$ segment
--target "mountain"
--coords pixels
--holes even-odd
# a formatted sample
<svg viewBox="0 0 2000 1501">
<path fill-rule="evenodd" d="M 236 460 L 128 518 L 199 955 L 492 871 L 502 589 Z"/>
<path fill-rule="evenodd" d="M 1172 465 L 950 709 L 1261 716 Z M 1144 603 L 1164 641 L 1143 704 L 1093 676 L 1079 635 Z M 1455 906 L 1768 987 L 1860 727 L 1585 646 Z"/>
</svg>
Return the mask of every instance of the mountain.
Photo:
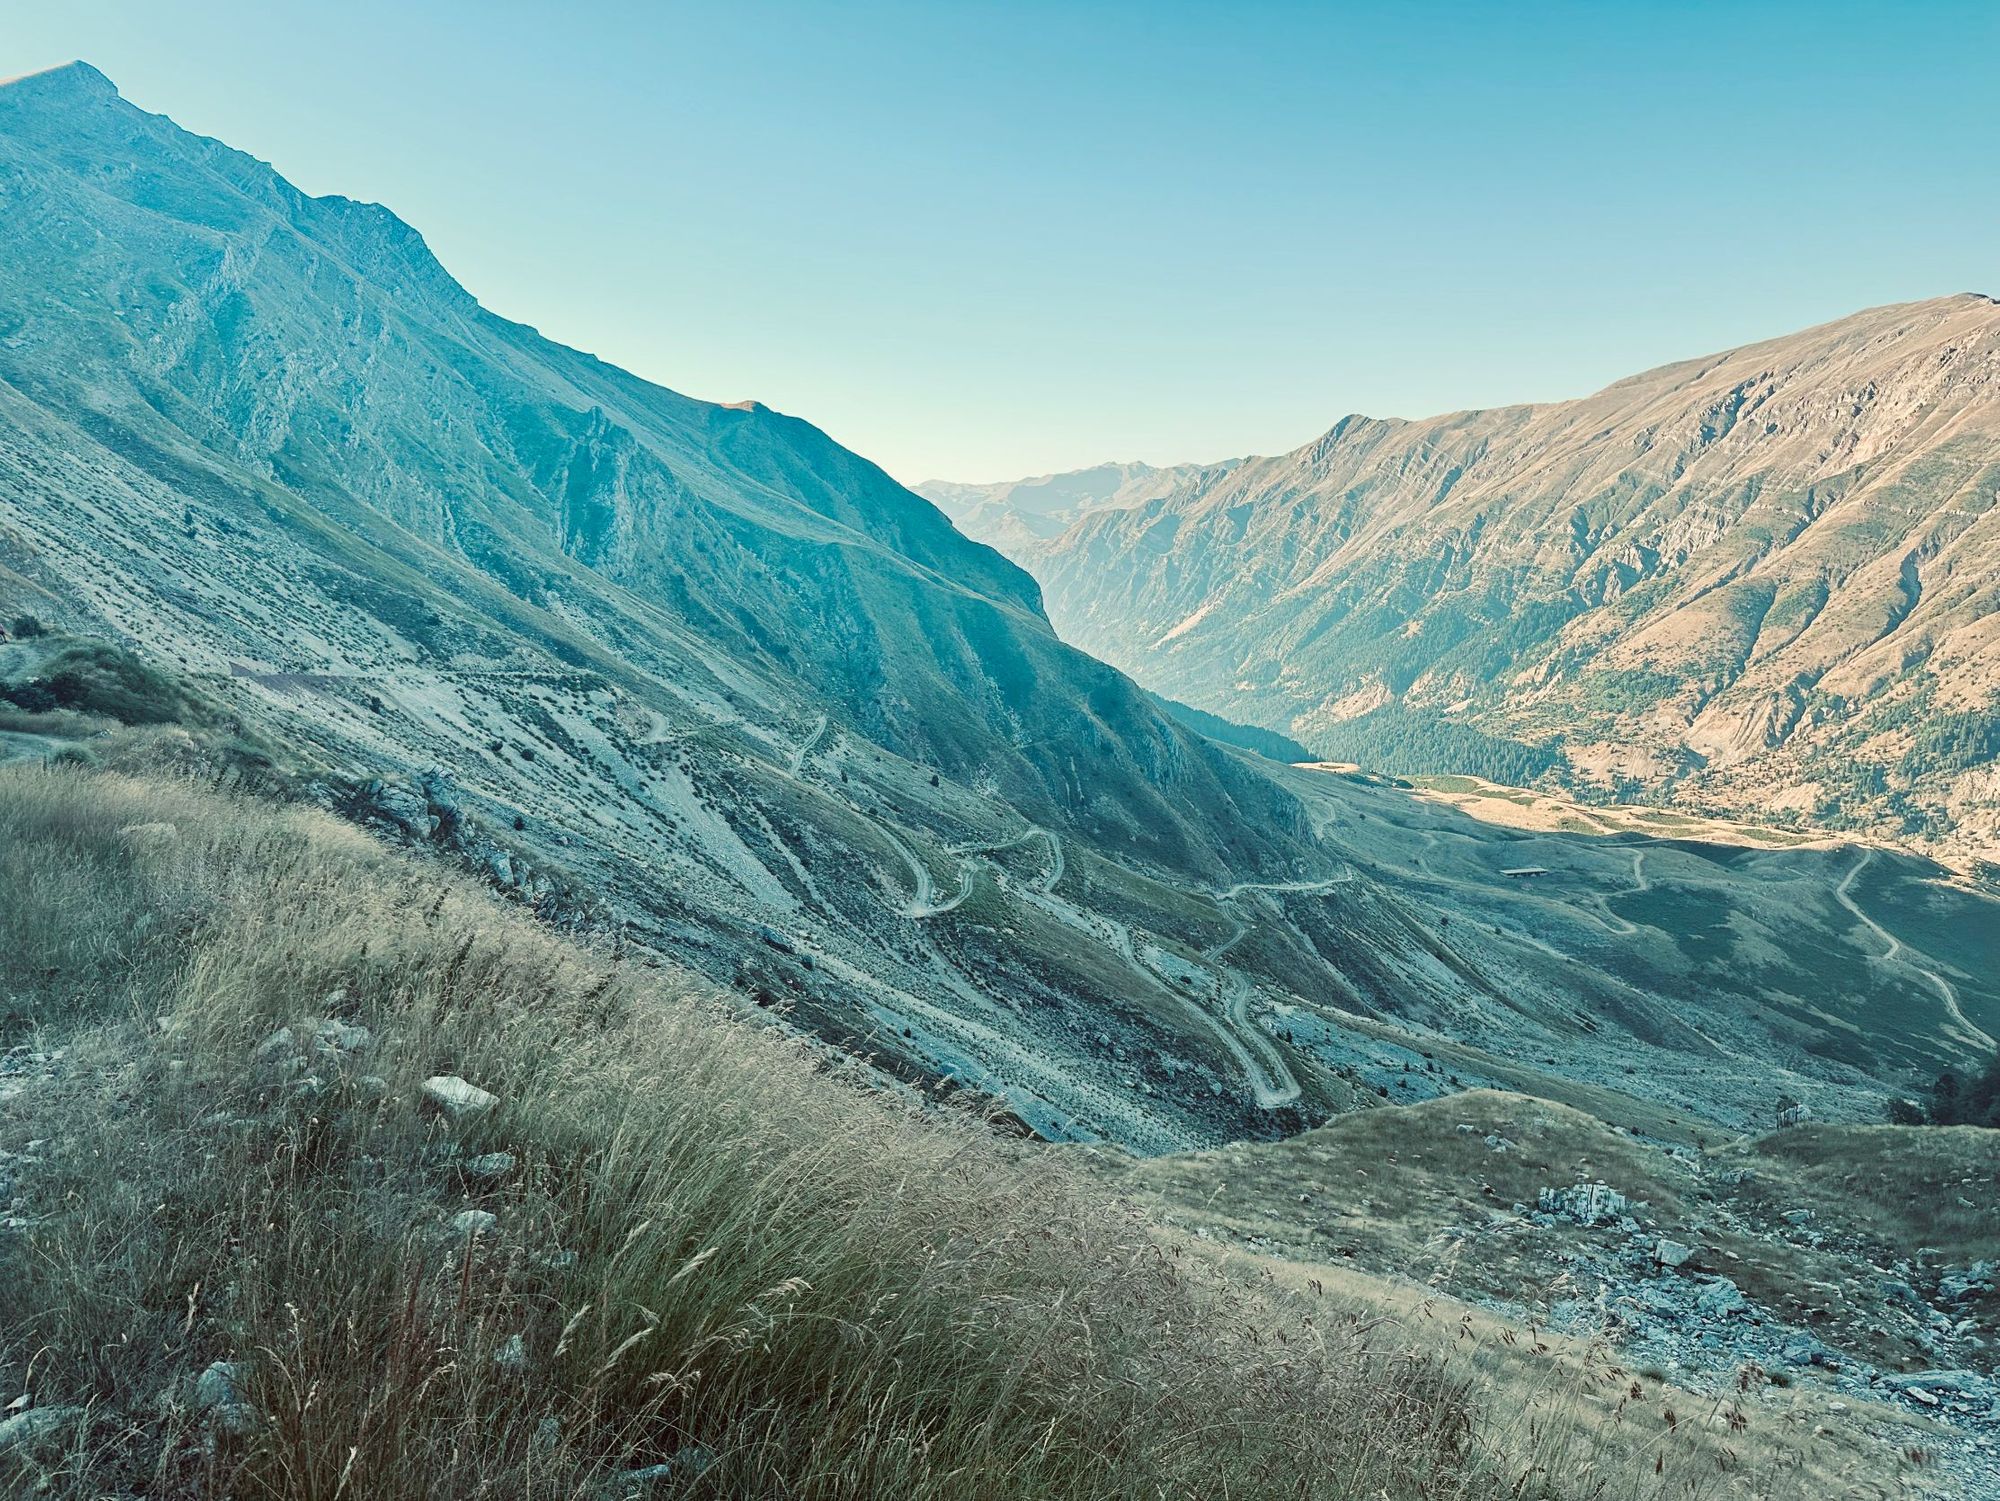
<svg viewBox="0 0 2000 1501">
<path fill-rule="evenodd" d="M 1880 833 L 1968 856 L 2000 850 L 2000 302 L 1972 293 L 1874 310 L 1790 336 L 1660 368 L 1576 401 L 1456 413 L 1419 422 L 1350 417 L 1294 453 L 1203 473 L 1132 509 L 1084 517 L 1028 553 L 1060 631 L 1166 695 L 1291 734 L 1323 752 L 1425 771 L 1472 771 L 1519 780 L 1549 769 L 1585 784 Z"/>
<path fill-rule="evenodd" d="M 1012 481 L 976 485 L 928 479 L 913 488 L 944 511 L 964 534 L 1013 557 L 1060 533 L 1080 517 L 1097 511 L 1125 509 L 1171 493 L 1209 466 L 1187 464 L 1162 468 L 1134 462 L 1100 465 L 1087 469 Z M 1227 470 L 1235 460 L 1214 467 Z"/>
<path fill-rule="evenodd" d="M 394 214 L 347 198 L 309 198 L 255 159 L 137 109 L 79 64 L 0 86 L 0 613 L 0 759 L 111 759 L 134 726 L 157 748 L 234 734 L 325 808 L 473 872 L 546 918 L 603 934 L 611 951 L 701 973 L 766 1021 L 886 1088 L 981 1092 L 1038 1135 L 1164 1151 L 1290 1133 L 1366 1099 L 1419 1098 L 1474 1082 L 1568 1094 L 1607 1089 L 1673 1119 L 1762 1120 L 1778 1087 L 1841 1119 L 1981 1056 L 2000 1020 L 1990 902 L 1924 862 L 1801 840 L 1712 845 L 1558 818 L 1518 830 L 1370 778 L 1279 764 L 1208 738 L 1125 676 L 1057 638 L 1030 577 L 805 421 L 679 396 L 481 308 Z M 1198 489 L 1237 482 L 1213 468 L 1183 482 Z"/>
</svg>

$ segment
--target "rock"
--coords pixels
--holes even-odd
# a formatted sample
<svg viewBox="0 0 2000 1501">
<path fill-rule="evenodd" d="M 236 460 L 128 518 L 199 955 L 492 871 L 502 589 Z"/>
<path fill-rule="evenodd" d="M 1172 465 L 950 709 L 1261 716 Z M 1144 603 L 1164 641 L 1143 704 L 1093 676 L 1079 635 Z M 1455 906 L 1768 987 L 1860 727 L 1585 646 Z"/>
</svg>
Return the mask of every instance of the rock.
<svg viewBox="0 0 2000 1501">
<path fill-rule="evenodd" d="M 28 1409 L 0 1422 L 0 1453 L 11 1451 L 32 1453 L 46 1448 L 82 1416 L 82 1408 L 70 1406 L 52 1406 Z"/>
<path fill-rule="evenodd" d="M 1796 1227 L 1802 1227 L 1810 1223 L 1814 1217 L 1813 1211 L 1804 1207 L 1783 1212 L 1782 1218 L 1788 1223 Z"/>
<path fill-rule="evenodd" d="M 510 1336 L 495 1353 L 493 1359 L 495 1364 L 507 1369 L 516 1370 L 524 1369 L 528 1362 L 528 1351 L 523 1336 L 517 1333 Z"/>
<path fill-rule="evenodd" d="M 1821 1365 L 1832 1368 L 1838 1365 L 1837 1353 L 1809 1333 L 1799 1332 L 1791 1336 L 1782 1347 L 1781 1358 L 1789 1365 L 1800 1367 Z"/>
<path fill-rule="evenodd" d="M 456 1116 L 484 1111 L 498 1103 L 498 1097 L 458 1076 L 434 1076 L 424 1081 L 421 1087 L 423 1095 L 438 1105 L 448 1114 Z"/>
<path fill-rule="evenodd" d="M 497 1217 L 492 1212 L 476 1209 L 467 1209 L 455 1215 L 451 1222 L 452 1229 L 461 1236 L 475 1237 L 493 1230 L 497 1225 Z"/>
<path fill-rule="evenodd" d="M 601 1493 L 608 1497 L 644 1494 L 657 1484 L 671 1480 L 691 1480 L 705 1473 L 715 1463 L 712 1451 L 694 1445 L 677 1451 L 668 1461 L 622 1472 Z"/>
<path fill-rule="evenodd" d="M 1727 1316 L 1743 1311 L 1748 1308 L 1748 1301 L 1734 1282 L 1727 1278 L 1718 1276 L 1705 1279 L 1695 1300 L 1696 1311 L 1709 1316 Z"/>
<path fill-rule="evenodd" d="M 1490 1151 L 1501 1152 L 1512 1150 L 1514 1144 L 1508 1139 L 1497 1134 L 1489 1134 L 1484 1137 L 1484 1144 Z"/>
<path fill-rule="evenodd" d="M 1538 1195 L 1538 1207 L 1542 1212 L 1585 1226 L 1614 1223 L 1626 1214 L 1630 1206 L 1627 1197 L 1600 1182 L 1562 1188 L 1544 1187 Z"/>
<path fill-rule="evenodd" d="M 330 1017 L 320 1023 L 316 1035 L 325 1046 L 339 1052 L 356 1052 L 367 1047 L 373 1038 L 369 1029 L 358 1024 L 350 1024 Z"/>
<path fill-rule="evenodd" d="M 1910 1373 L 1883 1375 L 1878 1382 L 1885 1389 L 1915 1393 L 1921 1391 L 1950 1393 L 1974 1399 L 1985 1399 L 1994 1395 L 1994 1382 L 1974 1371 L 1959 1369 L 1955 1370 L 1926 1370 Z"/>
<path fill-rule="evenodd" d="M 255 1050 L 253 1058 L 258 1061 L 265 1061 L 290 1048 L 294 1040 L 294 1035 L 290 1027 L 281 1027 L 266 1038 Z"/>
<path fill-rule="evenodd" d="M 238 1363 L 227 1360 L 217 1360 L 209 1365 L 197 1379 L 195 1391 L 196 1406 L 203 1411 L 246 1400 L 241 1389 L 242 1373 Z"/>
<path fill-rule="evenodd" d="M 514 1169 L 517 1160 L 513 1154 L 503 1151 L 496 1151 L 478 1155 L 468 1159 L 461 1166 L 466 1176 L 483 1180 L 494 1180 L 504 1177 Z"/>
<path fill-rule="evenodd" d="M 562 1429 L 560 1420 L 552 1416 L 546 1416 L 539 1422 L 531 1439 L 531 1448 L 537 1452 L 546 1453 L 554 1450 L 561 1443 Z"/>
<path fill-rule="evenodd" d="M 197 1410 L 208 1413 L 215 1424 L 228 1432 L 240 1435 L 247 1434 L 257 1426 L 257 1413 L 244 1392 L 242 1368 L 237 1362 L 218 1359 L 204 1370 L 196 1382 L 195 1403 Z"/>
<path fill-rule="evenodd" d="M 1458 1123 L 1455 1128 L 1457 1134 L 1464 1135 L 1473 1135 L 1476 1129 L 1469 1123 Z"/>
</svg>

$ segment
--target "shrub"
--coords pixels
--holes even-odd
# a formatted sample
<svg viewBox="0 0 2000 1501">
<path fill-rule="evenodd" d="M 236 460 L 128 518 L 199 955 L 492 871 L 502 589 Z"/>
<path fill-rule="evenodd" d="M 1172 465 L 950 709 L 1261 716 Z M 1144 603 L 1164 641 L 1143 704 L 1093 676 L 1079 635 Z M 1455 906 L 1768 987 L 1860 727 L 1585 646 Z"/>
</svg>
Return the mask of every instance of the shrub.
<svg viewBox="0 0 2000 1501">
<path fill-rule="evenodd" d="M 39 619 L 31 614 L 21 614 L 11 620 L 8 627 L 10 634 L 19 640 L 43 636 L 46 632 L 45 627 Z"/>
</svg>

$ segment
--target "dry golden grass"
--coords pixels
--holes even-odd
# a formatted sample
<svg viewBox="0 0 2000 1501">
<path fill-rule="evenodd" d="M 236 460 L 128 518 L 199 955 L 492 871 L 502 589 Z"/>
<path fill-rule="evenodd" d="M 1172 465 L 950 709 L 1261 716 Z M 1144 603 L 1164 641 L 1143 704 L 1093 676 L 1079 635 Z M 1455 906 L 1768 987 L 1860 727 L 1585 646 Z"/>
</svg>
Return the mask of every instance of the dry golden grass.
<svg viewBox="0 0 2000 1501">
<path fill-rule="evenodd" d="M 1481 1433 L 1497 1473 L 1510 1477 L 1506 1495 L 1591 1495 L 1614 1501 L 1694 1501 L 1698 1498 L 1758 1498 L 1762 1501 L 1881 1501 L 1937 1495 L 1934 1471 L 1910 1458 L 1932 1442 L 1932 1427 L 1905 1411 L 1847 1398 L 1844 1411 L 1825 1390 L 1769 1386 L 1753 1368 L 1722 1394 L 1699 1394 L 1632 1367 L 1607 1346 L 1506 1320 L 1433 1287 L 1375 1277 L 1348 1268 L 1229 1252 L 1224 1260 L 1256 1263 L 1277 1284 L 1339 1311 L 1351 1323 L 1415 1345 L 1448 1350 L 1446 1369 L 1475 1395 L 1488 1416 Z"/>
<path fill-rule="evenodd" d="M 74 769 L 0 771 L 0 970 L 7 1040 L 69 1048 L 58 1069 L 0 1104 L 0 1147 L 45 1142 L 17 1169 L 28 1227 L 0 1234 L 0 1385 L 86 1412 L 50 1449 L 0 1456 L 0 1484 L 54 1496 L 543 1497 L 640 1494 L 621 1471 L 667 1464 L 652 1495 L 804 1497 L 1466 1497 L 1503 1489 L 1463 1392 L 1438 1360 L 1179 1256 L 1048 1153 L 1021 1158 L 972 1118 L 865 1089 L 805 1046 L 734 1021 L 676 972 L 568 943 L 464 883 L 386 852 L 330 818 L 194 788 Z M 237 1360 L 258 1419 L 239 1435 L 217 1430 L 195 1402 L 195 1376 L 216 1359 Z M 460 1074 L 500 1097 L 493 1109 L 454 1120 L 423 1106 L 422 1080 Z M 367 1046 L 344 1053 L 317 1040 L 326 1019 L 369 1029 Z M 516 1159 L 497 1179 L 468 1173 L 471 1156 L 501 1150 Z M 452 1228 L 467 1207 L 497 1216 L 485 1235 Z M 1572 1493 L 1543 1469 L 1526 1495 Z"/>
<path fill-rule="evenodd" d="M 1750 1206 L 1771 1214 L 1802 1207 L 1855 1231 L 1893 1255 L 1909 1255 L 1927 1246 L 1946 1262 L 1991 1258 L 2000 1246 L 2000 1131 L 1967 1126 L 1925 1127 L 1806 1124 L 1741 1143 L 1716 1154 L 1719 1161 L 1750 1170 L 1739 1196 Z"/>
<path fill-rule="evenodd" d="M 1489 1414 L 1480 1435 L 1500 1474 L 1612 1497 L 1878 1497 L 1931 1494 L 1932 1471 L 1909 1455 L 1931 1444 L 1929 1426 L 1888 1408 L 1840 1412 L 1828 1390 L 1774 1383 L 1753 1365 L 1722 1396 L 1696 1394 L 1635 1370 L 1608 1347 L 1495 1317 L 1481 1298 L 1536 1310 L 1580 1295 L 1571 1257 L 1608 1233 L 1560 1223 L 1544 1228 L 1505 1214 L 1516 1201 L 1533 1205 L 1540 1186 L 1601 1179 L 1635 1198 L 1634 1214 L 1705 1248 L 1753 1298 L 1804 1322 L 1824 1316 L 1823 1289 L 1866 1286 L 1851 1258 L 1717 1229 L 1710 1221 L 1706 1181 L 1648 1145 L 1562 1103 L 1478 1089 L 1417 1105 L 1362 1111 L 1289 1139 L 1142 1160 L 1104 1149 L 1070 1149 L 1099 1180 L 1123 1190 L 1182 1239 L 1231 1264 L 1253 1264 L 1279 1286 L 1306 1293 L 1324 1311 L 1411 1347 L 1448 1351 L 1448 1368 Z M 1719 1154 L 1720 1165 L 1756 1162 L 1760 1175 L 1729 1193 L 1774 1193 L 1781 1209 L 1800 1202 L 1780 1183 L 1773 1156 L 1820 1154 L 1806 1136 L 1793 1133 Z M 1930 1146 L 1955 1182 L 1978 1143 L 1946 1140 Z M 1852 1221 L 1836 1190 L 1821 1195 L 1828 1225 Z M 1491 1210 L 1504 1215 L 1497 1229 L 1466 1239 L 1465 1227 L 1486 1225 Z M 1904 1432 L 1900 1447 L 1870 1436 L 1867 1429 Z M 1507 1151 L 1487 1148 L 1488 1132 L 1508 1139 Z M 1847 1128 L 1865 1138 L 1894 1128 Z M 1903 1225 L 1905 1237 L 1938 1223 Z M 1897 1156 L 1885 1143 L 1884 1177 Z"/>
</svg>

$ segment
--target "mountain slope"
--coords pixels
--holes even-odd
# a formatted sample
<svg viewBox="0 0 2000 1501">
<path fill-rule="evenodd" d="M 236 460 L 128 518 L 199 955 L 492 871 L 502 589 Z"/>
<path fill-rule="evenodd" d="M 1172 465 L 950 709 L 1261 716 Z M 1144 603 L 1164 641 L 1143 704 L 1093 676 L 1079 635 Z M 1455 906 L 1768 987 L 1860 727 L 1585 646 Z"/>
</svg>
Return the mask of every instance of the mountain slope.
<svg viewBox="0 0 2000 1501">
<path fill-rule="evenodd" d="M 1459 413 L 1418 422 L 1348 418 L 1305 449 L 1192 478 L 1173 494 L 1124 512 L 1087 517 L 1030 555 L 1060 630 L 1167 694 L 1337 750 L 1367 744 L 1355 722 L 1386 707 L 1558 749 L 1579 775 L 1739 807 L 1786 807 L 1833 824 L 1860 824 L 1962 850 L 1992 847 L 2000 816 L 1993 758 L 2000 745 L 2000 302 L 1970 294 L 1880 309 L 1780 339 L 1642 374 L 1580 401 Z"/>
<path fill-rule="evenodd" d="M 303 498 L 325 519 L 362 528 L 383 523 L 538 608 L 560 600 L 577 567 L 671 609 L 726 653 L 799 677 L 841 704 L 858 728 L 897 750 L 967 776 L 983 769 L 1038 817 L 1075 818 L 1170 861 L 1212 865 L 1216 831 L 1189 827 L 1189 807 L 1227 809 L 1231 766 L 1176 729 L 1124 680 L 1056 642 L 1029 578 L 994 554 L 964 542 L 935 510 L 808 425 L 756 406 L 725 408 L 679 396 L 484 312 L 438 265 L 414 231 L 377 206 L 303 196 L 255 160 L 124 105 L 101 75 L 81 64 L 16 82 L 2 93 L 9 326 L 0 337 L 0 380 L 155 478 L 175 481 L 178 442 L 192 442 Z M 1050 748 L 1081 740 L 1104 756 L 1089 796 Z M 608 646 L 616 628 L 607 622 L 585 627 Z M 906 650 L 914 619 L 926 650 Z"/>
</svg>

